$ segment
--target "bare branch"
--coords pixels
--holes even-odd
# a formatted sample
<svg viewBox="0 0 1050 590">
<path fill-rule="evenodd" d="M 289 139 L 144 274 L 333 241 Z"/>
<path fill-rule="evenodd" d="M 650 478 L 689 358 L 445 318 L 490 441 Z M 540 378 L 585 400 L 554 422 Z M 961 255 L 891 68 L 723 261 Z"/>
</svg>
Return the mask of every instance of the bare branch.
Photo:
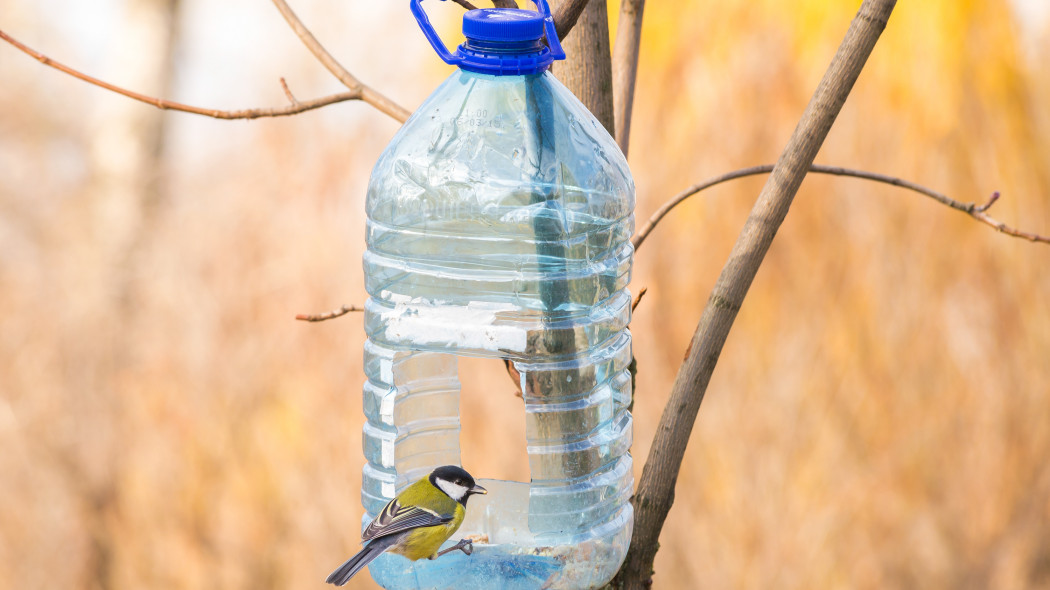
<svg viewBox="0 0 1050 590">
<path fill-rule="evenodd" d="M 616 134 L 616 140 L 624 154 L 628 154 L 630 130 L 638 65 L 643 15 L 646 0 L 621 0 L 618 30 L 612 57 L 614 115 L 614 127 Z"/>
<path fill-rule="evenodd" d="M 1050 243 L 1050 238 L 1036 234 L 1021 231 L 1008 226 L 984 213 L 999 199 L 1000 194 L 995 192 L 986 204 L 979 206 L 975 203 L 963 203 L 926 187 L 892 176 L 852 169 L 814 164 L 810 166 L 808 171 L 812 173 L 859 178 L 892 185 L 907 189 L 926 196 L 936 201 L 966 214 L 988 225 L 1005 234 L 1035 242 Z M 707 180 L 690 187 L 680 193 L 660 207 L 641 228 L 631 240 L 636 250 L 653 230 L 658 223 L 675 207 L 690 197 L 704 190 L 725 182 L 745 177 L 771 173 L 775 166 L 766 164 L 733 171 Z"/>
<path fill-rule="evenodd" d="M 360 99 L 401 122 L 405 122 L 411 113 L 385 96 L 366 85 L 344 68 L 320 43 L 305 26 L 284 0 L 272 0 L 286 21 L 300 39 L 317 59 L 338 79 L 352 92 L 358 93 Z"/>
<path fill-rule="evenodd" d="M 319 322 L 337 318 L 352 312 L 363 312 L 364 308 L 354 305 L 344 305 L 339 308 L 328 312 L 317 314 L 300 314 L 296 315 L 295 319 L 300 321 L 315 322 Z"/>
<path fill-rule="evenodd" d="M 514 9 L 519 8 L 515 0 L 492 0 L 493 5 L 498 8 L 510 8 Z"/>
<path fill-rule="evenodd" d="M 333 104 L 362 98 L 360 92 L 345 92 L 303 102 L 293 101 L 293 104 L 284 107 L 236 110 L 230 111 L 197 107 L 149 96 L 125 89 L 90 76 L 54 60 L 28 47 L 0 30 L 0 38 L 42 63 L 78 79 L 144 103 L 149 104 L 163 110 L 170 110 L 190 113 L 225 120 L 288 116 Z"/>
<path fill-rule="evenodd" d="M 574 26 L 587 5 L 589 0 L 564 0 L 561 4 L 554 9 L 553 14 L 557 33 L 560 40 L 564 41 L 567 36 Z"/>
<path fill-rule="evenodd" d="M 467 10 L 475 10 L 478 8 L 466 0 L 452 0 L 457 4 L 458 4 Z"/>
<path fill-rule="evenodd" d="M 629 590 L 640 590 L 652 585 L 651 575 L 660 533 L 673 501 L 675 488 L 688 441 L 707 388 L 727 337 L 750 286 L 800 186 L 882 32 L 895 5 L 895 0 L 864 0 L 858 12 L 760 195 L 739 236 L 705 307 L 661 418 L 633 500 L 635 512 L 634 532 L 625 563 L 613 583 Z"/>
<path fill-rule="evenodd" d="M 340 102 L 355 100 L 363 101 L 401 122 L 407 120 L 411 113 L 388 98 L 363 83 L 351 74 L 329 54 L 291 10 L 284 0 L 272 0 L 291 27 L 320 62 L 348 88 L 350 91 L 299 103 L 291 94 L 285 81 L 281 80 L 282 87 L 292 104 L 286 107 L 236 110 L 232 111 L 197 107 L 142 94 L 100 80 L 58 62 L 32 49 L 0 30 L 0 38 L 44 64 L 89 83 L 164 110 L 173 110 L 221 119 L 250 119 L 293 115 Z"/>
</svg>

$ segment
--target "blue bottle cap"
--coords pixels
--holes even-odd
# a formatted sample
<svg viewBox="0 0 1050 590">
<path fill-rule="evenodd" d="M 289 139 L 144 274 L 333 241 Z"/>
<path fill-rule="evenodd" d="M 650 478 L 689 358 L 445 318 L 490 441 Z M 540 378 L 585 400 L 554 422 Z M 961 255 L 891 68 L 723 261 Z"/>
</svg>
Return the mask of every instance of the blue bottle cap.
<svg viewBox="0 0 1050 590">
<path fill-rule="evenodd" d="M 559 42 L 553 18 L 546 0 L 535 0 L 539 12 L 516 9 L 479 9 L 467 11 L 463 18 L 463 32 L 467 39 L 453 54 L 449 52 L 431 25 L 421 5 L 421 0 L 410 0 L 410 7 L 426 37 L 442 59 L 447 63 L 456 65 L 466 70 L 493 75 L 523 75 L 540 73 L 546 70 L 554 60 L 566 59 Z M 546 35 L 547 45 L 541 42 Z"/>
<path fill-rule="evenodd" d="M 493 8 L 467 11 L 463 16 L 462 33 L 470 40 L 515 42 L 530 41 L 537 41 L 543 37 L 543 17 L 538 12 L 516 9 L 506 9 Z"/>
</svg>

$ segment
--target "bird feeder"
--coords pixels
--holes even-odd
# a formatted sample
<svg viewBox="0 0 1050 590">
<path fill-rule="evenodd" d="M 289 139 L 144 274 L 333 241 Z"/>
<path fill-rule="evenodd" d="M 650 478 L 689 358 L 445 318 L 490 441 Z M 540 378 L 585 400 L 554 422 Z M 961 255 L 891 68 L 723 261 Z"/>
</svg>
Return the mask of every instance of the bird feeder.
<svg viewBox="0 0 1050 590">
<path fill-rule="evenodd" d="M 475 538 L 472 555 L 454 552 L 432 560 L 413 561 L 385 553 L 369 565 L 371 576 L 386 589 L 454 588 L 460 590 L 596 588 L 611 579 L 624 559 L 632 531 L 631 380 L 627 369 L 632 357 L 629 331 L 634 187 L 626 160 L 611 137 L 579 101 L 546 70 L 562 54 L 546 2 L 538 1 L 540 12 L 491 9 L 468 11 L 463 24 L 467 42 L 450 54 L 429 25 L 419 0 L 412 0 L 413 11 L 440 56 L 459 67 L 407 121 L 376 163 L 368 186 L 365 320 L 364 455 L 362 494 L 366 524 L 402 489 L 441 464 L 460 464 L 460 415 L 474 410 L 460 404 L 459 357 L 507 359 L 519 373 L 531 482 L 487 480 L 471 466 L 489 494 L 471 499 L 464 524 L 449 544 L 463 537 Z M 502 41 L 484 39 L 499 28 Z M 497 457 L 511 449 L 487 449 Z M 490 68 L 517 68 L 507 74 Z"/>
</svg>

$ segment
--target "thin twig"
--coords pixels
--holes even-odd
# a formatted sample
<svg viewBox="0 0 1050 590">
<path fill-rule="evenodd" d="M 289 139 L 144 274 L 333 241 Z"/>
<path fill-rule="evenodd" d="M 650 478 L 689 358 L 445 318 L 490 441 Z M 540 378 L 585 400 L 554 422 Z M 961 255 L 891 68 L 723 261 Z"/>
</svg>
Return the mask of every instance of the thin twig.
<svg viewBox="0 0 1050 590">
<path fill-rule="evenodd" d="M 974 212 L 983 212 L 990 208 L 1000 197 L 1000 193 L 996 190 L 991 196 L 987 203 L 978 207 L 975 207 Z"/>
<path fill-rule="evenodd" d="M 297 105 L 300 103 L 298 101 L 290 90 L 284 77 L 280 77 L 280 83 L 284 92 L 286 96 L 289 100 L 292 105 Z"/>
<path fill-rule="evenodd" d="M 639 57 L 643 13 L 645 6 L 645 0 L 621 0 L 618 30 L 612 58 L 614 111 L 614 127 L 616 134 L 616 140 L 622 152 L 627 155 L 629 146 L 630 130 Z"/>
<path fill-rule="evenodd" d="M 467 10 L 475 10 L 478 8 L 466 0 L 452 0 L 457 4 L 458 4 Z"/>
<path fill-rule="evenodd" d="M 45 65 L 51 67 L 78 79 L 138 101 L 151 105 L 163 110 L 171 110 L 185 112 L 225 120 L 286 116 L 296 114 L 341 102 L 361 99 L 361 92 L 345 92 L 303 102 L 294 101 L 292 105 L 274 108 L 247 109 L 230 111 L 197 107 L 142 94 L 119 87 L 90 76 L 54 60 L 32 49 L 0 30 L 0 38 Z"/>
<path fill-rule="evenodd" d="M 300 314 L 296 315 L 295 319 L 300 321 L 315 322 L 319 322 L 337 318 L 352 312 L 363 312 L 364 308 L 354 305 L 344 305 L 339 308 L 328 312 L 317 314 Z"/>
<path fill-rule="evenodd" d="M 647 287 L 642 287 L 638 293 L 637 297 L 634 300 L 631 306 L 631 309 L 632 315 L 641 301 L 644 296 L 647 292 Z"/>
<path fill-rule="evenodd" d="M 941 193 L 909 181 L 887 175 L 839 167 L 819 165 L 809 166 L 809 173 L 854 177 L 897 186 L 919 193 L 947 206 L 962 212 L 994 228 L 1001 233 L 1035 242 L 1050 243 L 1050 238 L 1036 234 L 1018 230 L 1008 226 L 985 213 L 999 198 L 999 192 L 994 192 L 988 202 L 982 205 L 957 201 Z M 760 165 L 730 172 L 707 180 L 686 189 L 660 207 L 633 237 L 632 242 L 637 249 L 653 230 L 657 224 L 675 207 L 690 197 L 706 189 L 728 181 L 749 176 L 768 174 L 773 171 L 773 165 Z"/>
<path fill-rule="evenodd" d="M 366 85 L 354 76 L 331 55 L 305 26 L 284 0 L 272 0 L 275 5 L 295 33 L 311 52 L 325 67 L 331 73 L 353 92 L 359 93 L 360 99 L 401 122 L 405 122 L 411 113 L 390 99 Z"/>
<path fill-rule="evenodd" d="M 521 389 L 521 376 L 514 363 L 514 362 L 504 357 L 503 359 L 507 373 L 514 385 L 514 394 L 515 396 L 523 399 L 523 393 Z"/>
</svg>

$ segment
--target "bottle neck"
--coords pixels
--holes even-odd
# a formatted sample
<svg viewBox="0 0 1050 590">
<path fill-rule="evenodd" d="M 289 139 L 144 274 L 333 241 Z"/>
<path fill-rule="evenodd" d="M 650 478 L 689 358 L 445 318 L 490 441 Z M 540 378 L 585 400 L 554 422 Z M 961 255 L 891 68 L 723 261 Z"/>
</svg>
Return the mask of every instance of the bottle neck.
<svg viewBox="0 0 1050 590">
<path fill-rule="evenodd" d="M 468 38 L 465 43 L 461 45 L 461 50 L 468 51 L 479 54 L 490 55 L 513 56 L 526 56 L 541 53 L 546 47 L 542 40 L 510 41 L 490 41 Z"/>
<path fill-rule="evenodd" d="M 492 75 L 525 75 L 542 73 L 548 69 L 553 60 L 549 49 L 542 39 L 519 41 L 491 41 L 469 38 L 460 46 L 456 54 L 462 58 L 458 64 L 463 70 Z"/>
</svg>

